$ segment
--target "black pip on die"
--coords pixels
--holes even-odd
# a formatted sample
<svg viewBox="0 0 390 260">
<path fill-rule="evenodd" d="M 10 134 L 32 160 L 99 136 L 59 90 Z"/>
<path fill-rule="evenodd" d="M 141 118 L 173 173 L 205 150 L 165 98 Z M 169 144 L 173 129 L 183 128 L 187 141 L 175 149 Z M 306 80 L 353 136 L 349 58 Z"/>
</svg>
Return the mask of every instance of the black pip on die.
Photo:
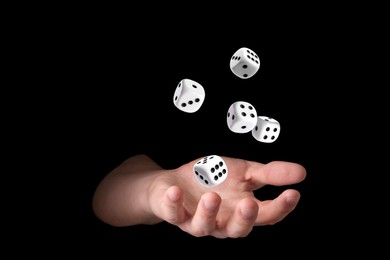
<svg viewBox="0 0 390 260">
<path fill-rule="evenodd" d="M 201 159 L 195 163 L 193 169 L 195 176 L 199 183 L 206 187 L 212 187 L 220 184 L 226 179 L 228 174 L 228 170 L 226 164 L 223 159 L 219 156 L 215 155 L 209 155 L 211 156 L 206 156 Z"/>
</svg>

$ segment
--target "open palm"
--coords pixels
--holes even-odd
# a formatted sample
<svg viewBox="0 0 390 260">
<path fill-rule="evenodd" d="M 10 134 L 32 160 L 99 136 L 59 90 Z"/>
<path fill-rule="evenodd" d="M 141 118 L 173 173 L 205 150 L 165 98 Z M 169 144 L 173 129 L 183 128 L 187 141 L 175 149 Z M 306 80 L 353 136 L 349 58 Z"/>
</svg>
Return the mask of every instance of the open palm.
<svg viewBox="0 0 390 260">
<path fill-rule="evenodd" d="M 288 162 L 276 161 L 265 164 L 246 160 L 221 156 L 228 167 L 228 175 L 225 181 L 218 185 L 210 188 L 204 187 L 198 183 L 193 172 L 193 166 L 199 159 L 189 162 L 174 170 L 169 170 L 155 178 L 150 189 L 150 206 L 155 215 L 164 220 L 179 227 L 184 231 L 195 236 L 213 236 L 218 238 L 235 237 L 246 237 L 255 226 L 275 224 L 287 216 L 290 212 L 294 210 L 300 198 L 300 193 L 293 189 L 287 189 L 274 199 L 260 201 L 254 195 L 253 191 L 267 185 L 283 186 L 301 182 L 306 176 L 305 168 L 299 164 Z"/>
</svg>

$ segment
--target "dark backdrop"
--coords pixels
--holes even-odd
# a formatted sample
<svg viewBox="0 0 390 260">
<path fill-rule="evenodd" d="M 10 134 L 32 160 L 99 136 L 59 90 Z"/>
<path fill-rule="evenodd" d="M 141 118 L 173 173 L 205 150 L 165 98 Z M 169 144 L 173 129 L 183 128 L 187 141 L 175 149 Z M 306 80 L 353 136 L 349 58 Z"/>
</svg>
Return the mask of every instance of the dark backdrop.
<svg viewBox="0 0 390 260">
<path fill-rule="evenodd" d="M 50 117 L 48 132 L 53 136 L 47 150 L 53 163 L 49 179 L 55 185 L 45 185 L 42 203 L 48 212 L 43 219 L 49 230 L 47 238 L 65 251 L 75 248 L 87 249 L 89 253 L 113 248 L 117 251 L 141 252 L 140 245 L 154 246 L 161 242 L 187 242 L 200 248 L 232 245 L 241 250 L 271 250 L 275 255 L 284 253 L 280 248 L 318 247 L 321 251 L 325 248 L 344 247 L 342 241 L 349 226 L 347 216 L 342 213 L 350 206 L 345 202 L 335 210 L 335 201 L 349 200 L 341 195 L 340 183 L 348 177 L 336 167 L 343 151 L 338 140 L 340 131 L 339 118 L 346 116 L 335 108 L 339 101 L 339 84 L 333 83 L 341 59 L 336 47 L 340 34 L 329 33 L 326 24 L 311 25 L 292 23 L 274 24 L 272 28 L 260 25 L 241 31 L 222 32 L 218 25 L 207 27 L 144 26 L 140 31 L 130 24 L 85 22 L 70 26 L 65 24 L 50 45 L 60 66 L 52 69 L 49 78 L 53 78 L 53 88 L 45 91 L 48 98 L 45 113 L 53 108 L 55 115 Z M 195 238 L 166 223 L 150 226 L 138 226 L 122 228 L 111 227 L 101 222 L 92 213 L 91 202 L 94 191 L 100 180 L 111 170 L 128 157 L 141 153 L 146 153 L 164 168 L 174 168 L 201 156 L 215 154 L 257 161 L 266 163 L 276 159 L 300 163 L 307 169 L 307 177 L 302 183 L 291 186 L 301 191 L 301 200 L 296 209 L 281 222 L 272 226 L 256 227 L 247 238 L 219 240 L 211 237 Z M 230 104 L 239 100 L 250 102 L 256 107 L 258 114 L 276 118 L 281 124 L 281 134 L 276 142 L 268 144 L 258 142 L 249 134 L 236 134 L 227 129 L 226 114 Z M 206 93 L 204 104 L 197 113 L 189 114 L 178 110 L 173 104 L 173 93 L 179 81 L 184 78 L 193 79 L 204 86 Z M 244 81 L 233 75 L 229 67 L 229 59 L 239 47 L 248 47 L 257 53 L 262 64 L 256 75 Z M 287 187 L 269 187 L 256 191 L 256 195 L 262 199 L 274 198 Z M 323 238 L 330 235 L 332 240 L 324 242 Z M 339 229 L 338 223 L 343 223 L 343 228 Z M 260 247 L 248 247 L 254 243 Z"/>
</svg>

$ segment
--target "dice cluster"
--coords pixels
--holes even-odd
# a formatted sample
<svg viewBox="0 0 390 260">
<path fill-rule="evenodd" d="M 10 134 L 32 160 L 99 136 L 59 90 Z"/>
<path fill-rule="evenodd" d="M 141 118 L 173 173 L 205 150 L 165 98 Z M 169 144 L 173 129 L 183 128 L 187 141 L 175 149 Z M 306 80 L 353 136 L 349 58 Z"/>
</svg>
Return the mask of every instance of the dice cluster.
<svg viewBox="0 0 390 260">
<path fill-rule="evenodd" d="M 267 143 L 271 143 L 275 141 L 278 137 L 280 132 L 280 124 L 277 120 L 270 117 L 264 116 L 258 116 L 256 110 L 253 105 L 247 102 L 243 101 L 237 101 L 232 104 L 229 109 L 227 115 L 227 123 L 230 130 L 235 133 L 246 133 L 251 132 L 253 137 L 260 142 Z"/>
<path fill-rule="evenodd" d="M 253 105 L 245 101 L 236 101 L 229 107 L 226 118 L 228 127 L 233 133 L 247 133 L 251 132 L 253 137 L 259 142 L 268 143 L 272 143 L 278 138 L 280 131 L 280 124 L 277 120 L 267 116 L 258 115 L 257 111 Z M 205 99 L 205 90 L 203 86 L 194 80 L 188 79 L 182 79 L 178 84 L 175 90 L 173 98 L 173 103 L 179 110 L 189 113 L 193 113 L 199 110 Z M 194 172 L 199 182 L 204 186 L 211 187 L 221 183 L 225 180 L 228 172 L 226 165 L 222 158 L 216 155 L 211 155 L 203 158 L 194 165 Z M 256 74 L 260 67 L 260 60 L 258 55 L 252 50 L 243 46 L 233 54 L 230 60 L 230 68 L 233 74 L 242 79 L 247 79 Z"/>
</svg>

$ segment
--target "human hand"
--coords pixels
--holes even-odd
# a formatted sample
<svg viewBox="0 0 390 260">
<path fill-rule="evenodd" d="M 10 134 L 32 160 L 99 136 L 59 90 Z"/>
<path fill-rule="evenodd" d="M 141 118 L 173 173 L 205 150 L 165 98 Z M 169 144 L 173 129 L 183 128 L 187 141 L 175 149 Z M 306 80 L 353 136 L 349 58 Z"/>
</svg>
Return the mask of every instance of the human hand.
<svg viewBox="0 0 390 260">
<path fill-rule="evenodd" d="M 221 156 L 224 160 L 228 169 L 228 176 L 224 182 L 216 186 L 209 188 L 203 186 L 198 183 L 193 173 L 193 166 L 199 159 L 194 160 L 174 170 L 167 170 L 155 177 L 150 186 L 148 201 L 150 209 L 157 217 L 180 228 L 184 231 L 196 237 L 207 236 L 213 236 L 217 238 L 234 238 L 247 236 L 255 226 L 272 225 L 282 220 L 294 210 L 300 198 L 300 193 L 294 189 L 286 189 L 273 200 L 258 200 L 253 192 L 267 185 L 281 186 L 295 184 L 304 180 L 306 176 L 306 170 L 302 165 L 290 162 L 274 161 L 266 164 L 240 159 Z"/>
</svg>

